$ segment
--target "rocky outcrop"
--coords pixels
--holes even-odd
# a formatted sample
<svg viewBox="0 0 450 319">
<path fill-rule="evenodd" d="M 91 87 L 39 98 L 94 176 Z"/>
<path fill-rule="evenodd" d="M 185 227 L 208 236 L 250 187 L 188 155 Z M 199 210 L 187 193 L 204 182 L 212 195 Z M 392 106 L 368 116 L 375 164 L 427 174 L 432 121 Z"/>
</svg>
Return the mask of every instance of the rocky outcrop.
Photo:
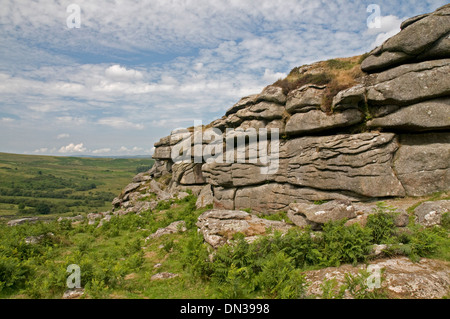
<svg viewBox="0 0 450 319">
<path fill-rule="evenodd" d="M 179 274 L 176 274 L 168 272 L 162 272 L 151 276 L 150 280 L 152 281 L 159 280 L 165 280 L 175 278 L 179 276 Z"/>
<path fill-rule="evenodd" d="M 175 131 L 155 144 L 155 164 L 151 171 L 137 176 L 114 202 L 116 212 L 137 212 L 154 207 L 157 201 L 174 198 L 187 189 L 198 195 L 197 208 L 213 205 L 216 210 L 240 210 L 250 208 L 253 212 L 267 214 L 282 211 L 291 211 L 291 215 L 301 224 L 300 218 L 305 218 L 307 223 L 321 224 L 305 212 L 292 213 L 292 204 L 339 200 L 349 202 L 356 208 L 358 204 L 409 196 L 422 196 L 450 189 L 450 80 L 448 76 L 450 69 L 450 4 L 431 13 L 411 18 L 403 23 L 401 31 L 367 55 L 353 79 L 341 86 L 328 79 L 326 64 L 320 62 L 294 69 L 292 73 L 301 79 L 297 87 L 284 86 L 278 82 L 263 89 L 260 93 L 244 97 L 226 111 L 224 116 L 204 126 Z M 353 222 L 364 222 L 365 212 L 352 218 Z M 335 77 L 337 82 L 343 78 Z"/>
<path fill-rule="evenodd" d="M 401 26 L 402 31 L 395 36 L 387 40 L 379 47 L 373 50 L 370 55 L 362 64 L 362 70 L 366 72 L 377 72 L 397 65 L 409 63 L 427 59 L 428 60 L 448 57 L 450 46 L 450 41 L 449 37 L 450 31 L 450 5 L 446 5 L 436 10 L 435 12 L 414 17 L 403 22 Z"/>
<path fill-rule="evenodd" d="M 9 226 L 15 226 L 20 225 L 26 223 L 34 223 L 38 221 L 40 219 L 36 217 L 31 217 L 29 218 L 23 218 L 12 220 L 11 220 L 6 224 Z"/>
<path fill-rule="evenodd" d="M 353 109 L 348 109 L 341 112 L 330 115 L 318 110 L 312 110 L 306 113 L 296 113 L 290 118 L 286 125 L 285 132 L 289 135 L 297 135 L 320 132 L 337 128 L 349 126 L 359 123 L 363 120 L 364 116 L 359 110 Z"/>
<path fill-rule="evenodd" d="M 225 210 L 213 210 L 203 213 L 198 219 L 197 226 L 202 234 L 206 242 L 215 248 L 228 242 L 233 238 L 235 234 L 240 233 L 244 235 L 246 240 L 250 241 L 260 235 L 266 234 L 270 231 L 279 231 L 286 232 L 291 226 L 284 222 L 267 220 L 248 213 L 243 211 Z"/>
<path fill-rule="evenodd" d="M 372 214 L 376 214 L 379 209 L 376 203 L 356 203 L 345 200 L 334 200 L 321 204 L 312 204 L 308 202 L 296 203 L 290 204 L 287 216 L 296 226 L 303 227 L 309 226 L 314 230 L 320 230 L 325 223 L 332 221 L 339 221 L 343 219 L 347 220 L 346 225 L 348 226 L 352 224 L 357 223 L 364 227 L 367 221 L 367 217 Z M 408 225 L 409 219 L 409 215 L 404 207 L 400 204 L 396 202 L 395 207 L 390 206 L 394 215 L 394 223 L 396 227 L 404 227 Z"/>
<path fill-rule="evenodd" d="M 163 201 L 183 198 L 191 193 L 197 196 L 196 208 L 207 210 L 199 216 L 196 224 L 206 243 L 215 248 L 242 236 L 250 242 L 262 235 L 269 235 L 275 230 L 284 233 L 294 227 L 321 231 L 327 222 L 345 220 L 345 226 L 356 224 L 366 227 L 370 215 L 385 211 L 394 213 L 394 223 L 399 234 L 408 233 L 407 225 L 412 222 L 427 227 L 448 224 L 450 180 L 450 35 L 450 4 L 434 12 L 409 19 L 402 24 L 402 31 L 368 54 L 351 80 L 337 76 L 330 80 L 324 61 L 294 69 L 286 80 L 267 86 L 261 93 L 244 97 L 226 111 L 225 115 L 204 126 L 177 130 L 155 143 L 154 166 L 150 171 L 138 174 L 114 201 L 112 211 L 88 216 L 91 224 L 100 219 L 99 226 L 113 216 L 153 210 Z M 441 298 L 448 295 L 450 280 L 447 262 L 423 259 L 416 263 L 402 257 L 383 259 L 392 247 L 386 243 L 372 246 L 368 264 L 385 270 L 381 288 L 392 298 Z M 308 294 L 321 296 L 324 279 L 335 279 L 339 285 L 344 284 L 346 274 L 356 275 L 368 265 L 344 266 L 304 272 L 309 283 Z M 186 230 L 185 222 L 178 221 L 151 234 L 146 240 Z M 286 221 L 273 221 L 261 217 L 282 211 L 286 212 Z M 152 280 L 172 278 L 177 274 L 162 273 L 152 276 Z M 441 201 L 427 201 L 423 196 L 432 195 L 435 200 L 442 193 Z M 296 88 L 289 77 L 299 80 Z M 387 206 L 380 208 L 381 200 Z"/>
<path fill-rule="evenodd" d="M 245 97 L 228 109 L 225 116 L 201 128 L 202 136 L 196 137 L 195 128 L 175 132 L 156 143 L 154 158 L 177 187 L 209 185 L 206 198 L 218 209 L 251 209 L 256 212 L 269 213 L 289 209 L 289 205 L 296 201 L 348 200 L 357 202 L 408 196 L 421 196 L 450 189 L 450 77 L 450 49 L 449 44 L 450 4 L 432 13 L 409 19 L 402 24 L 402 31 L 371 52 L 361 64 L 363 74 L 354 86 L 342 90 L 332 97 L 331 112 L 323 103 L 329 98 L 329 85 L 305 84 L 288 92 L 275 85 L 268 86 L 261 93 Z M 267 155 L 276 141 L 270 133 L 278 129 L 279 142 L 269 161 L 263 161 L 251 154 L 261 154 L 260 144 L 267 137 Z M 314 77 L 324 70 L 316 64 L 297 69 L 300 75 Z M 246 142 L 244 155 L 240 155 L 234 140 L 241 133 Z M 179 154 L 181 142 L 186 148 L 188 162 L 178 163 L 174 156 Z M 226 129 L 234 129 L 234 137 L 224 135 Z M 201 156 L 206 151 L 213 156 L 208 160 Z M 202 141 L 203 146 L 195 146 L 195 138 Z M 226 147 L 231 141 L 233 148 L 231 154 Z M 276 159 L 274 171 L 268 168 Z M 196 158 L 196 148 L 201 153 Z M 213 134 L 206 132 L 219 129 Z M 213 139 L 216 144 L 208 145 Z"/>
<path fill-rule="evenodd" d="M 168 227 L 158 229 L 156 232 L 147 237 L 145 241 L 158 238 L 164 235 L 172 234 L 181 232 L 185 232 L 187 230 L 186 225 L 184 221 L 176 221 L 167 226 Z"/>
<path fill-rule="evenodd" d="M 450 213 L 450 200 L 441 200 L 437 201 L 425 202 L 418 206 L 414 211 L 415 219 L 416 223 L 423 225 L 428 227 L 441 224 L 442 215 L 445 213 Z"/>
<path fill-rule="evenodd" d="M 378 128 L 389 129 L 401 132 L 406 132 L 410 131 L 414 132 L 440 130 L 445 130 L 450 129 L 450 98 L 445 98 L 437 99 L 415 104 L 402 108 L 395 112 L 387 115 L 376 118 L 367 122 L 367 126 L 370 128 Z"/>
<path fill-rule="evenodd" d="M 440 133 L 414 134 L 400 134 L 399 141 L 402 145 L 395 155 L 393 163 L 393 167 L 399 180 L 401 181 L 407 195 L 412 196 L 422 196 L 449 189 L 450 181 L 450 136 L 449 132 L 444 132 Z"/>
<path fill-rule="evenodd" d="M 301 227 L 309 225 L 314 229 L 320 229 L 320 226 L 330 221 L 335 221 L 343 219 L 352 219 L 356 217 L 355 209 L 350 201 L 335 200 L 319 205 L 307 203 L 291 203 L 289 209 L 288 216 L 296 225 Z"/>
<path fill-rule="evenodd" d="M 405 257 L 396 257 L 398 258 L 376 260 L 369 263 L 369 265 L 360 265 L 356 266 L 348 265 L 343 265 L 339 267 L 332 267 L 305 272 L 305 278 L 310 284 L 307 289 L 309 295 L 322 296 L 323 291 L 322 286 L 325 280 L 335 280 L 337 285 L 335 293 L 337 293 L 338 288 L 345 284 L 345 275 L 358 276 L 361 270 L 368 271 L 372 277 L 368 279 L 367 285 L 372 284 L 372 288 L 367 289 L 380 288 L 388 295 L 386 297 L 394 299 L 441 299 L 448 295 L 450 283 L 449 263 L 444 261 L 426 259 L 422 259 L 418 262 L 413 262 Z M 347 290 L 343 298 L 353 298 Z M 382 274 L 376 272 L 383 269 Z M 371 267 L 370 271 L 367 267 Z M 384 280 L 380 280 L 382 276 Z"/>
</svg>

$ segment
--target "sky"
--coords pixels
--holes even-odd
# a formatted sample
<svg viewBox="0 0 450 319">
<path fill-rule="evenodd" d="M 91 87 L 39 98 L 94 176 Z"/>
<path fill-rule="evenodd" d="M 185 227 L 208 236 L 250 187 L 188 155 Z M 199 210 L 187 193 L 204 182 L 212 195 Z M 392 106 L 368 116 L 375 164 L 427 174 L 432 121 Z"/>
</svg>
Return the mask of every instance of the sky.
<svg viewBox="0 0 450 319">
<path fill-rule="evenodd" d="M 328 1 L 300 0 L 108 0 L 85 1 L 80 0 L 0 0 L 0 152 L 65 156 L 89 155 L 97 156 L 152 155 L 154 143 L 175 129 L 193 126 L 195 120 L 207 124 L 220 117 L 242 97 L 261 92 L 263 88 L 284 77 L 295 67 L 333 58 L 359 55 L 369 51 L 400 31 L 400 23 L 409 17 L 433 11 L 448 2 L 443 0 Z"/>
</svg>

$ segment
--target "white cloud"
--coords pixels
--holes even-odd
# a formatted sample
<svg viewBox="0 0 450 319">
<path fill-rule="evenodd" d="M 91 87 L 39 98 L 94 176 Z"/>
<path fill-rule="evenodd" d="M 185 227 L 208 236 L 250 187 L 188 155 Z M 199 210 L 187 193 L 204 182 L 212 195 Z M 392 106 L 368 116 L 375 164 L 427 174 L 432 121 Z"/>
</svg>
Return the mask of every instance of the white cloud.
<svg viewBox="0 0 450 319">
<path fill-rule="evenodd" d="M 150 153 L 147 151 L 145 151 L 145 149 L 141 147 L 136 146 L 132 147 L 129 148 L 125 146 L 121 146 L 117 151 L 122 154 L 126 154 L 131 155 L 131 154 L 138 155 L 136 154 Z"/>
<path fill-rule="evenodd" d="M 82 11 L 81 29 L 68 29 L 66 25 L 66 2 L 42 0 L 28 1 L 4 0 L 0 12 L 0 36 L 4 45 L 0 46 L 0 124 L 0 135 L 15 136 L 13 141 L 0 140 L 0 147 L 30 143 L 42 145 L 59 133 L 71 128 L 71 134 L 100 147 L 108 145 L 112 155 L 122 145 L 129 147 L 123 152 L 134 152 L 128 141 L 144 148 L 135 152 L 146 152 L 148 140 L 156 141 L 174 128 L 193 124 L 194 119 L 201 119 L 206 124 L 219 117 L 243 96 L 260 92 L 264 87 L 285 76 L 293 67 L 331 58 L 360 54 L 371 49 L 399 30 L 400 17 L 423 13 L 440 5 L 442 0 L 416 1 L 414 6 L 403 6 L 401 2 L 382 0 L 378 2 L 384 15 L 380 29 L 367 30 L 367 3 L 348 0 L 337 1 L 276 0 L 244 1 L 240 0 L 154 1 L 98 1 L 76 0 Z M 14 128 L 14 122 L 19 122 L 21 127 Z M 28 150 L 38 148 L 33 144 Z"/>
<path fill-rule="evenodd" d="M 1 119 L 0 117 L 0 122 L 5 123 L 11 123 L 15 121 L 13 118 L 6 117 L 2 117 Z"/>
<path fill-rule="evenodd" d="M 265 69 L 263 79 L 269 83 L 271 83 L 277 81 L 278 79 L 282 79 L 286 77 L 287 75 L 286 73 L 276 72 L 276 73 L 271 70 L 267 69 Z"/>
<path fill-rule="evenodd" d="M 380 17 L 380 25 L 379 23 L 380 28 L 372 27 L 367 29 L 366 33 L 369 35 L 376 35 L 376 39 L 372 42 L 371 47 L 375 48 L 376 47 L 382 44 L 388 39 L 396 34 L 401 31 L 400 26 L 402 22 L 406 18 L 399 18 L 396 16 L 390 15 L 388 16 L 384 16 Z"/>
<path fill-rule="evenodd" d="M 109 117 L 107 118 L 103 118 L 98 120 L 98 124 L 109 126 L 114 128 L 125 129 L 139 129 L 139 130 L 144 128 L 144 124 L 136 124 L 129 121 L 123 118 L 117 117 Z"/>
<path fill-rule="evenodd" d="M 62 147 L 57 151 L 60 153 L 79 153 L 87 151 L 88 150 L 84 147 L 83 143 L 80 143 L 75 145 L 74 143 L 69 143 L 71 144 Z"/>
<path fill-rule="evenodd" d="M 62 133 L 57 135 L 57 139 L 61 139 L 68 138 L 71 136 L 67 133 Z"/>
<path fill-rule="evenodd" d="M 60 124 L 65 125 L 69 124 L 72 125 L 82 125 L 87 123 L 87 119 L 83 117 L 64 116 L 59 116 L 61 117 L 56 117 L 56 119 Z"/>
<path fill-rule="evenodd" d="M 32 152 L 34 153 L 46 153 L 48 150 L 48 148 L 44 147 L 37 149 Z"/>
<path fill-rule="evenodd" d="M 134 80 L 138 80 L 143 78 L 143 74 L 139 71 L 131 69 L 126 69 L 126 68 L 119 65 L 113 65 L 106 69 L 105 74 L 107 77 L 116 80 L 127 80 L 125 81 Z"/>
<path fill-rule="evenodd" d="M 92 151 L 93 154 L 103 154 L 111 152 L 111 148 L 100 148 L 102 149 L 97 149 Z"/>
</svg>

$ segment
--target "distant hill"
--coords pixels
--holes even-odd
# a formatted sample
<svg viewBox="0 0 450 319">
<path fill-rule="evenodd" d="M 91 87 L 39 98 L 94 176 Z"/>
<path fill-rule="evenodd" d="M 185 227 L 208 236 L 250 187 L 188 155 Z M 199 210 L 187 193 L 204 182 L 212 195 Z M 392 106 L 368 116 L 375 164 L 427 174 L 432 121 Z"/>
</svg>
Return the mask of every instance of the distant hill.
<svg viewBox="0 0 450 319">
<path fill-rule="evenodd" d="M 39 214 L 45 214 L 51 216 L 58 216 L 62 214 L 73 214 L 83 212 L 92 212 L 110 209 L 112 199 L 119 194 L 122 189 L 135 174 L 150 169 L 154 162 L 149 156 L 123 157 L 75 157 L 31 155 L 0 153 L 0 218 L 17 218 Z"/>
</svg>

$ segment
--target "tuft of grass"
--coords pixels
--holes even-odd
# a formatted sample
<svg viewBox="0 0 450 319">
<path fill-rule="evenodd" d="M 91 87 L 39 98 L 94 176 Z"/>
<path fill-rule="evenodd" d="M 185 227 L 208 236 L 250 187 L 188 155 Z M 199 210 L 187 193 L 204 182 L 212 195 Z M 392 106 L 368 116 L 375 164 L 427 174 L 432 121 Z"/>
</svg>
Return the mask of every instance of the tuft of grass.
<svg viewBox="0 0 450 319">
<path fill-rule="evenodd" d="M 299 67 L 293 69 L 286 78 L 280 79 L 273 84 L 275 86 L 281 87 L 286 95 L 292 91 L 301 87 L 307 84 L 322 85 L 326 86 L 321 108 L 327 112 L 332 112 L 332 102 L 335 95 L 339 92 L 355 85 L 363 74 L 358 63 L 360 57 L 358 57 L 336 59 L 320 62 L 310 67 L 308 71 L 302 74 Z"/>
<path fill-rule="evenodd" d="M 341 70 L 349 70 L 353 68 L 353 67 L 359 63 L 355 62 L 346 60 L 332 59 L 327 61 L 326 60 L 327 65 L 330 69 Z"/>
<path fill-rule="evenodd" d="M 287 95 L 290 92 L 303 86 L 307 84 L 325 85 L 331 82 L 332 78 L 329 74 L 325 73 L 321 73 L 315 74 L 307 73 L 302 75 L 294 77 L 288 77 L 284 79 L 280 79 L 272 85 L 283 88 L 283 93 Z"/>
</svg>

